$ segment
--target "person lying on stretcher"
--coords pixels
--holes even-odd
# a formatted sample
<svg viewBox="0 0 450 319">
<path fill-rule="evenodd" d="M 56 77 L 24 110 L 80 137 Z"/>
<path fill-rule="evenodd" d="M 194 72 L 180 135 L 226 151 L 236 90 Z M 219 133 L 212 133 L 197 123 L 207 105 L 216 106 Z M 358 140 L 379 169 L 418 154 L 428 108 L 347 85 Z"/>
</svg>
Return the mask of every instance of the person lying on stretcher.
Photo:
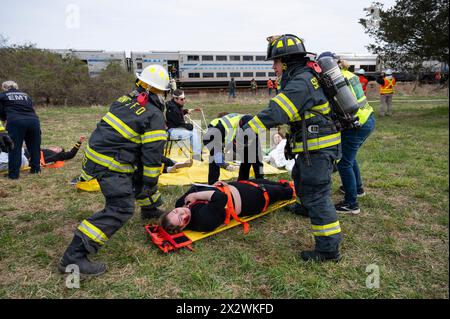
<svg viewBox="0 0 450 319">
<path fill-rule="evenodd" d="M 247 181 L 240 181 L 227 183 L 220 181 L 211 186 L 205 185 L 194 185 L 182 196 L 176 202 L 175 209 L 162 215 L 159 224 L 163 229 L 172 234 L 180 232 L 184 229 L 188 229 L 203 232 L 208 232 L 213 230 L 223 224 L 227 224 L 230 217 L 226 207 L 234 206 L 234 211 L 236 215 L 241 217 L 254 215 L 264 212 L 268 205 L 280 201 L 289 200 L 295 197 L 292 182 L 285 181 L 275 182 L 264 179 L 255 179 Z M 232 200 L 232 205 L 227 205 L 229 200 Z"/>
</svg>

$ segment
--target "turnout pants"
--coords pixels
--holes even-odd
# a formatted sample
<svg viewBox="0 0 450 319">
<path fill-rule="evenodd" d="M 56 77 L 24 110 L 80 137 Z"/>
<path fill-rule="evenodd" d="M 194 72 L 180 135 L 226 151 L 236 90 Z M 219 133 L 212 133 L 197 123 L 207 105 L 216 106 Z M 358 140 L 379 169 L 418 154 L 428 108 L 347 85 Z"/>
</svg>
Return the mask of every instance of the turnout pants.
<svg viewBox="0 0 450 319">
<path fill-rule="evenodd" d="M 331 198 L 331 187 L 332 183 L 331 178 L 334 163 L 339 155 L 339 148 L 337 146 L 314 152 L 310 152 L 311 166 L 308 166 L 304 153 L 300 153 L 297 157 L 292 173 L 292 177 L 294 181 L 298 198 L 308 212 L 311 220 L 313 234 L 315 238 L 315 250 L 322 252 L 333 252 L 338 250 L 341 239 L 341 230 L 334 205 Z"/>
<path fill-rule="evenodd" d="M 97 177 L 98 182 L 105 199 L 105 208 L 83 221 L 76 230 L 76 235 L 82 238 L 83 243 L 86 249 L 90 253 L 96 253 L 100 247 L 102 247 L 112 235 L 124 225 L 133 215 L 135 207 L 135 197 L 133 189 L 132 175 L 108 171 Z"/>
</svg>

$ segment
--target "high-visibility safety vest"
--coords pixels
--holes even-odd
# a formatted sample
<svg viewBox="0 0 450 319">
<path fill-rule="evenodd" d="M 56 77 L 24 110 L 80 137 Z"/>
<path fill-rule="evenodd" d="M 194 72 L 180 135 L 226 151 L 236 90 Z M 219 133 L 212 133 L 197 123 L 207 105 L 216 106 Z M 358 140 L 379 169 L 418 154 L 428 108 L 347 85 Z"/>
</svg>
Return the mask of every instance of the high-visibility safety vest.
<svg viewBox="0 0 450 319">
<path fill-rule="evenodd" d="M 5 127 L 3 125 L 1 121 L 0 122 L 0 132 L 5 131 Z"/>
<path fill-rule="evenodd" d="M 268 80 L 267 83 L 267 88 L 272 89 L 274 87 L 274 83 L 270 80 Z"/>
<path fill-rule="evenodd" d="M 393 94 L 394 92 L 394 86 L 396 85 L 396 81 L 395 78 L 391 77 L 393 78 L 389 79 L 385 77 L 384 79 L 384 83 L 381 87 L 380 85 L 380 94 Z"/>
<path fill-rule="evenodd" d="M 356 98 L 358 103 L 359 108 L 356 114 L 355 114 L 358 118 L 361 125 L 364 125 L 369 117 L 373 113 L 373 109 L 368 102 L 363 90 L 362 86 L 359 80 L 358 76 L 347 70 L 342 70 L 342 73 L 347 80 L 348 80 L 350 84 L 350 88 L 353 94 Z"/>
<path fill-rule="evenodd" d="M 230 113 L 221 118 L 217 118 L 211 121 L 209 125 L 216 126 L 220 122 L 224 126 L 225 130 L 226 137 L 225 138 L 225 146 L 235 138 L 239 124 L 240 119 L 245 115 L 234 113 Z"/>
</svg>

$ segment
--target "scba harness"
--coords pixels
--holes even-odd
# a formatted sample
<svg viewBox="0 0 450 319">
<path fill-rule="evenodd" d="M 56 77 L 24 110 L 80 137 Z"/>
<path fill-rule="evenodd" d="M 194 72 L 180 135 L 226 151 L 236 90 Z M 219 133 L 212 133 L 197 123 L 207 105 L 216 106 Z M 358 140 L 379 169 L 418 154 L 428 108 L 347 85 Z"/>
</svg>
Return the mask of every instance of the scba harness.
<svg viewBox="0 0 450 319">
<path fill-rule="evenodd" d="M 330 59 L 327 61 L 320 60 L 329 70 L 324 71 L 320 64 L 312 61 L 308 61 L 307 66 L 311 69 L 318 80 L 325 94 L 331 105 L 331 115 L 338 131 L 342 131 L 346 129 L 359 128 L 361 125 L 357 116 L 355 115 L 359 108 L 356 100 L 350 90 L 351 85 L 347 79 L 342 75 L 338 65 Z"/>
</svg>

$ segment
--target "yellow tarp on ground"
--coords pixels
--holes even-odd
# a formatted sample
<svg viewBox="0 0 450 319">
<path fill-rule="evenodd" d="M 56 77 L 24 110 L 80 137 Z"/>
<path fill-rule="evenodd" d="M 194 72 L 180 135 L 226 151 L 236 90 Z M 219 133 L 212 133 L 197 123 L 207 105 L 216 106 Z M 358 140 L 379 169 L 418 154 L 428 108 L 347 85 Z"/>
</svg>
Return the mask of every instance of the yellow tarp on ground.
<svg viewBox="0 0 450 319">
<path fill-rule="evenodd" d="M 170 185 L 190 185 L 194 183 L 202 183 L 204 184 L 208 182 L 208 159 L 202 162 L 198 161 L 194 161 L 193 166 L 187 168 L 183 168 L 179 169 L 176 173 L 172 173 L 162 174 L 159 178 L 159 185 L 169 186 Z M 236 180 L 238 176 L 238 171 L 231 172 L 221 168 L 220 176 L 220 180 Z M 281 174 L 287 172 L 278 169 L 264 162 L 264 174 L 270 175 L 277 174 Z M 252 169 L 251 171 L 251 176 L 253 176 Z"/>
<path fill-rule="evenodd" d="M 182 168 L 178 169 L 176 173 L 168 173 L 162 174 L 159 178 L 158 185 L 166 186 L 183 185 L 190 185 L 194 183 L 202 183 L 204 184 L 208 182 L 208 157 L 206 156 L 204 162 L 195 161 L 191 167 Z M 76 188 L 83 191 L 99 191 L 100 188 L 96 180 L 94 180 L 87 182 L 79 182 L 76 184 Z M 236 180 L 238 176 L 238 171 L 231 172 L 221 168 L 220 180 Z M 286 171 L 278 169 L 264 162 L 264 174 L 269 175 L 286 173 Z M 178 162 L 183 162 L 188 159 L 184 157 L 176 156 L 171 158 Z M 251 176 L 254 176 L 252 170 L 251 171 Z"/>
<path fill-rule="evenodd" d="M 186 236 L 194 242 L 200 240 L 218 233 L 236 226 L 242 225 L 233 219 L 228 225 L 221 226 L 210 232 L 199 232 L 188 230 L 182 231 Z M 269 206 L 266 212 L 256 215 L 245 217 L 239 218 L 243 221 L 247 222 L 265 215 L 275 211 L 287 205 L 295 203 L 295 200 L 288 200 L 290 201 L 285 201 L 274 204 Z M 251 232 L 251 226 L 250 229 Z"/>
<path fill-rule="evenodd" d="M 20 171 L 26 171 L 30 170 L 30 167 L 28 166 L 24 167 L 22 167 L 21 166 Z M 6 173 L 7 175 L 8 171 L 9 170 L 0 170 L 0 174 Z"/>
</svg>

